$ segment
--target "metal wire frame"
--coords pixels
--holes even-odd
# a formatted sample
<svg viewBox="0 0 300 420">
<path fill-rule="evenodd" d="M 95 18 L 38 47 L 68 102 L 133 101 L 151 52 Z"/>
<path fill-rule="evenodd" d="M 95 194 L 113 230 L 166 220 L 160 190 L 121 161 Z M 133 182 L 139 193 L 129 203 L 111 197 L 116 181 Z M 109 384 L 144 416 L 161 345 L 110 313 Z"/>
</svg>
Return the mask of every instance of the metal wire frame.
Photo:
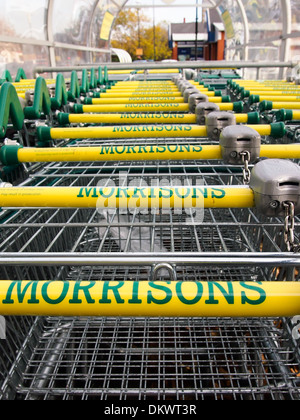
<svg viewBox="0 0 300 420">
<path fill-rule="evenodd" d="M 250 319 L 238 320 L 218 319 L 103 319 L 24 318 L 20 321 L 8 318 L 9 340 L 1 342 L 0 399 L 170 399 L 179 400 L 202 399 L 299 399 L 299 343 L 292 339 L 292 320 Z M 148 253 L 160 252 L 189 254 L 208 252 L 228 252 L 228 266 L 180 266 L 177 270 L 178 281 L 208 280 L 242 281 L 299 280 L 299 269 L 274 266 L 240 267 L 230 265 L 230 255 L 236 252 L 271 252 L 278 254 L 284 250 L 283 233 L 283 221 L 278 219 L 265 219 L 254 210 L 205 210 L 203 223 L 198 221 L 191 214 L 162 211 L 144 214 L 137 212 L 122 214 L 118 211 L 106 216 L 95 209 L 86 210 L 24 209 L 4 209 L 0 215 L 1 226 L 0 251 L 2 256 L 8 253 L 24 254 L 38 252 L 48 255 L 59 252 L 80 252 L 98 255 L 116 252 L 127 254 L 143 246 Z M 111 163 L 90 163 L 41 165 L 30 171 L 30 177 L 22 184 L 29 186 L 83 186 L 96 185 L 98 181 L 122 183 L 126 177 L 128 182 L 141 179 L 150 184 L 153 179 L 180 183 L 203 181 L 209 185 L 242 184 L 242 171 L 216 163 L 212 166 L 211 162 L 191 162 L 187 166 L 180 162 L 144 163 Z M 150 279 L 151 266 L 55 266 L 15 265 L 1 265 L 1 279 L 50 280 L 137 280 Z M 162 270 L 159 278 L 166 279 L 166 273 Z M 297 218 L 296 231 L 300 227 Z"/>
<path fill-rule="evenodd" d="M 238 400 L 299 399 L 299 351 L 286 333 L 285 321 L 265 319 L 246 319 L 242 320 L 218 319 L 133 319 L 121 318 L 73 319 L 49 318 L 44 320 L 37 319 L 30 335 L 23 346 L 22 353 L 12 371 L 20 373 L 17 378 L 10 376 L 9 390 L 21 399 L 59 399 L 74 400 L 78 399 L 127 400 L 216 400 L 233 399 Z"/>
<path fill-rule="evenodd" d="M 88 253 L 95 255 L 113 253 L 182 253 L 186 254 L 209 252 L 218 253 L 222 252 L 232 256 L 236 252 L 244 253 L 267 252 L 279 253 L 285 251 L 283 237 L 283 221 L 279 219 L 265 219 L 254 210 L 215 210 L 207 209 L 202 212 L 200 220 L 189 210 L 184 211 L 154 210 L 144 213 L 137 210 L 123 212 L 115 210 L 110 213 L 92 209 L 88 210 L 26 209 L 24 210 L 5 210 L 1 215 L 1 241 L 0 250 L 2 258 L 8 253 L 42 253 L 50 255 L 54 253 Z M 105 184 L 112 181 L 119 185 L 137 180 L 137 186 L 142 180 L 150 186 L 153 179 L 159 182 L 163 180 L 171 185 L 180 183 L 189 182 L 195 185 L 199 181 L 214 185 L 237 184 L 242 182 L 242 175 L 233 168 L 217 165 L 213 167 L 208 164 L 192 162 L 188 167 L 179 162 L 148 165 L 144 163 L 94 164 L 49 164 L 25 182 L 26 185 L 47 186 L 85 186 L 96 185 L 98 180 Z M 41 268 L 32 266 L 20 268 L 15 267 L 12 274 L 8 265 L 3 265 L 4 279 L 21 278 L 26 280 L 24 270 L 27 270 L 28 280 L 52 279 L 57 277 L 56 271 L 49 267 L 41 272 Z M 144 266 L 142 271 L 135 269 L 131 270 L 131 277 L 135 271 L 141 279 L 149 276 L 149 267 Z M 115 269 L 106 267 L 102 272 L 101 279 L 109 278 Z M 299 219 L 296 219 L 296 235 L 299 227 Z M 201 279 L 205 274 L 197 267 Z M 295 270 L 289 270 L 294 280 Z M 185 270 L 181 266 L 179 276 Z M 205 278 L 213 278 L 211 272 Z M 217 269 L 214 276 L 220 276 Z M 266 270 L 271 280 L 270 270 Z M 182 274 L 184 279 L 191 277 Z M 100 275 L 98 268 L 96 276 Z M 240 276 L 239 270 L 236 279 Z"/>
</svg>

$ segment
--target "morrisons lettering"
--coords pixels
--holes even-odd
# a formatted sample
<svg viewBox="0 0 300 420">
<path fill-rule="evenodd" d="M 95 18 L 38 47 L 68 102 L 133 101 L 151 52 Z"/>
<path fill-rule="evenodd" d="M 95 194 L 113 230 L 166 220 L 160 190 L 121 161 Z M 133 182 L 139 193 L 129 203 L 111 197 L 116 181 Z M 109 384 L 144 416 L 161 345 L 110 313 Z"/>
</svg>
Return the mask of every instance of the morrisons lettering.
<svg viewBox="0 0 300 420">
<path fill-rule="evenodd" d="M 194 199 L 203 197 L 207 199 L 209 198 L 222 200 L 226 195 L 225 189 L 218 188 L 198 187 L 184 187 L 172 188 L 166 187 L 156 188 L 130 188 L 106 187 L 96 188 L 98 187 L 89 188 L 85 187 L 80 189 L 77 198 L 109 198 L 113 197 L 120 198 L 131 198 L 144 199 L 149 198 L 149 199 L 158 197 L 166 199 L 174 197 L 174 196 L 181 199 Z"/>
<path fill-rule="evenodd" d="M 160 125 L 156 126 L 115 126 L 113 129 L 113 133 L 127 133 L 134 132 L 161 132 L 165 131 L 170 132 L 189 132 L 194 128 L 190 125 L 182 125 L 178 126 L 174 125 L 164 125 L 158 126 Z"/>
<path fill-rule="evenodd" d="M 52 306 L 57 306 L 62 304 L 75 305 L 109 305 L 113 304 L 122 305 L 126 304 L 133 305 L 166 305 L 173 301 L 189 306 L 193 306 L 201 303 L 207 305 L 218 305 L 222 302 L 231 305 L 238 304 L 254 306 L 261 305 L 268 299 L 262 283 L 231 282 L 227 283 L 211 282 L 147 282 L 138 283 L 121 281 L 117 282 L 85 282 L 57 282 L 51 281 L 41 282 L 35 281 L 25 282 L 12 281 L 9 285 L 5 296 L 1 302 L 0 307 L 17 304 L 40 305 L 42 302 Z M 236 294 L 236 289 L 240 290 Z"/>
<path fill-rule="evenodd" d="M 181 120 L 185 118 L 186 114 L 181 113 L 181 114 L 172 113 L 166 112 L 162 112 L 164 113 L 147 113 L 143 114 L 139 113 L 127 113 L 121 114 L 121 119 L 126 119 L 130 120 L 137 119 L 147 120 L 158 119 L 164 119 L 168 118 L 176 120 Z"/>
<path fill-rule="evenodd" d="M 257 281 L 249 282 L 223 282 L 213 281 L 209 282 L 147 281 L 134 282 L 126 278 L 122 281 L 102 281 L 100 277 L 98 281 L 0 281 L 0 313 L 4 316 L 72 316 L 137 317 L 265 317 L 292 317 L 299 313 L 300 307 L 299 299 L 300 293 L 300 286 L 295 282 L 261 282 Z"/>
<path fill-rule="evenodd" d="M 141 145 L 135 146 L 126 145 L 122 146 L 117 146 L 104 146 L 100 148 L 100 155 L 112 155 L 135 154 L 164 154 L 167 152 L 176 154 L 179 153 L 185 154 L 186 153 L 200 153 L 203 151 L 203 147 L 199 145 L 162 145 L 156 146 L 152 145 L 146 146 Z"/>
<path fill-rule="evenodd" d="M 140 109 L 159 108 L 164 108 L 173 109 L 180 108 L 180 104 L 178 103 L 157 103 L 145 104 L 135 103 L 131 103 L 129 104 L 125 104 L 125 108 L 136 108 Z"/>
</svg>

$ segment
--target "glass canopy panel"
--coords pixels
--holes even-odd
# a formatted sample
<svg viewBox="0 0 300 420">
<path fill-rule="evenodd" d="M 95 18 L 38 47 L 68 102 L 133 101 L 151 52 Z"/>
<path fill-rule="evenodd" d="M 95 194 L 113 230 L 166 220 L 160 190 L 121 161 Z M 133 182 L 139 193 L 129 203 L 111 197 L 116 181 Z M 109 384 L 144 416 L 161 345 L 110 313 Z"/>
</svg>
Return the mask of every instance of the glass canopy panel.
<svg viewBox="0 0 300 420">
<path fill-rule="evenodd" d="M 109 48 L 110 40 L 110 34 L 113 27 L 114 21 L 118 14 L 120 10 L 126 2 L 125 0 L 100 0 L 94 9 L 94 11 L 90 27 L 90 45 L 94 48 Z"/>
<path fill-rule="evenodd" d="M 47 45 L 34 45 L 34 39 L 38 43 L 46 42 L 47 38 L 47 12 L 48 0 L 0 0 L 1 13 L 0 38 L 1 36 L 0 49 L 0 77 L 5 70 L 9 70 L 12 75 L 16 75 L 18 68 L 23 67 L 28 77 L 33 77 L 33 68 L 37 66 L 46 66 L 50 65 L 49 56 L 49 50 Z"/>
<path fill-rule="evenodd" d="M 61 48 L 56 48 L 55 51 L 56 57 L 56 61 L 58 66 L 73 66 L 84 65 L 84 64 L 89 62 L 90 60 L 90 53 L 87 51 L 80 51 L 71 49 Z"/>
<path fill-rule="evenodd" d="M 283 33 L 283 29 L 281 0 L 242 0 L 249 24 L 249 32 L 250 38 L 249 42 L 248 55 L 249 60 L 254 61 L 280 61 L 281 43 L 281 38 Z M 278 78 L 278 69 L 267 69 L 261 71 L 260 76 L 261 78 L 270 79 Z M 246 73 L 249 78 L 255 78 L 255 74 L 253 70 Z"/>
<path fill-rule="evenodd" d="M 19 68 L 23 68 L 28 78 L 33 78 L 33 68 L 41 66 L 46 67 L 50 65 L 49 56 L 49 52 L 48 47 L 44 46 L 26 44 L 18 43 L 0 42 L 0 77 L 6 69 L 9 71 L 13 77 L 16 75 Z"/>
<path fill-rule="evenodd" d="M 242 0 L 249 23 L 250 37 L 250 43 L 256 46 L 261 45 L 275 47 L 271 49 L 270 56 L 264 58 L 268 60 L 273 59 L 279 59 L 279 53 L 277 57 L 276 56 L 275 50 L 280 48 L 280 40 L 282 35 L 283 29 L 282 17 L 281 0 Z"/>
<path fill-rule="evenodd" d="M 95 0 L 71 0 L 57 1 L 54 2 L 53 17 L 53 31 L 54 41 L 59 42 L 76 45 L 86 46 L 88 45 L 90 24 L 94 7 Z"/>
<path fill-rule="evenodd" d="M 300 9 L 299 0 L 291 0 L 291 4 L 292 24 L 292 33 L 293 37 L 291 38 L 290 45 L 290 55 L 289 59 L 291 60 L 291 59 L 300 61 L 300 44 L 299 40 L 300 36 Z"/>
<path fill-rule="evenodd" d="M 227 52 L 227 60 L 245 60 L 245 53 L 244 49 L 245 37 L 245 32 L 241 10 L 237 4 L 236 0 L 224 0 L 220 6 L 219 11 L 221 15 L 224 22 L 225 29 L 227 42 L 226 44 Z"/>
<path fill-rule="evenodd" d="M 0 36 L 5 36 L 19 38 L 28 38 L 40 40 L 47 40 L 47 12 L 48 0 L 0 0 L 1 15 Z"/>
<path fill-rule="evenodd" d="M 4 69 L 12 69 L 23 66 L 30 73 L 35 66 L 54 64 L 61 65 L 107 61 L 111 58 L 109 50 L 111 28 L 119 11 L 123 6 L 136 5 L 151 7 L 155 4 L 157 18 L 161 7 L 170 7 L 170 17 L 173 7 L 187 4 L 181 11 L 191 10 L 194 17 L 194 9 L 187 7 L 191 5 L 195 8 L 196 0 L 63 0 L 0 0 L 2 22 L 0 28 L 0 71 Z M 287 44 L 290 52 L 286 59 L 300 59 L 300 17 L 299 0 L 197 0 L 204 8 L 218 6 L 221 14 L 226 13 L 226 17 L 231 25 L 233 36 L 229 36 L 227 30 L 227 60 L 283 60 L 285 43 Z M 291 5 L 292 33 L 290 39 L 286 43 L 286 14 L 283 9 L 285 4 Z M 48 27 L 49 12 L 47 7 L 53 4 L 53 15 L 52 24 Z M 249 27 L 244 26 L 245 16 Z M 202 17 L 200 8 L 198 17 Z M 265 75 L 262 70 L 261 76 Z"/>
</svg>

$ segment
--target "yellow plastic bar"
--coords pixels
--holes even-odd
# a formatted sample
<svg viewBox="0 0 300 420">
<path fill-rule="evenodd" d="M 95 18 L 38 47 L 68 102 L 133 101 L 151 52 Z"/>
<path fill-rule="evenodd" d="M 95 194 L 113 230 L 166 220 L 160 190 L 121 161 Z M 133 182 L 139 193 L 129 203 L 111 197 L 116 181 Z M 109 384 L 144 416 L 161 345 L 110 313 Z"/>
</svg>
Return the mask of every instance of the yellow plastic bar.
<svg viewBox="0 0 300 420">
<path fill-rule="evenodd" d="M 126 90 L 171 90 L 179 91 L 178 87 L 175 85 L 146 85 L 142 86 L 138 85 L 121 85 L 117 84 L 115 85 L 110 87 L 107 91 L 112 91 L 117 90 L 121 91 Z"/>
<path fill-rule="evenodd" d="M 293 113 L 293 120 L 299 120 L 300 118 L 300 111 L 298 111 L 294 110 Z"/>
<path fill-rule="evenodd" d="M 138 125 L 122 126 L 73 128 L 41 128 L 39 138 L 42 142 L 43 140 L 74 139 L 83 139 L 87 138 L 96 139 L 100 138 L 104 139 L 135 138 L 180 138 L 184 137 L 188 138 L 195 137 L 207 137 L 207 130 L 206 126 L 202 126 L 185 124 L 172 124 L 168 125 Z M 270 136 L 272 130 L 271 125 L 249 125 L 248 127 L 252 128 L 258 132 L 261 136 Z"/>
<path fill-rule="evenodd" d="M 272 109 L 274 110 L 287 109 L 296 110 L 300 110 L 300 100 L 297 102 L 276 102 L 272 102 Z"/>
<path fill-rule="evenodd" d="M 153 96 L 151 95 L 158 97 L 161 95 L 165 95 L 172 96 L 175 94 L 179 94 L 182 96 L 181 92 L 177 90 L 159 89 L 161 90 L 153 89 L 144 89 L 146 90 L 140 89 L 129 90 L 127 89 L 120 89 L 116 90 L 107 91 L 104 95 L 110 95 L 110 94 L 114 95 L 119 94 L 123 95 L 127 94 L 127 97 L 139 95 L 144 97 Z M 100 99 L 102 97 L 103 97 L 101 93 Z"/>
<path fill-rule="evenodd" d="M 181 104 L 177 103 L 161 103 L 144 104 L 138 103 L 134 104 L 109 105 L 83 105 L 82 109 L 84 113 L 112 113 L 141 112 L 143 113 L 148 112 L 189 112 L 189 105 L 184 103 Z M 224 104 L 219 105 L 231 105 L 231 111 L 233 108 L 233 104 Z"/>
<path fill-rule="evenodd" d="M 289 94 L 291 92 L 296 92 L 296 93 L 300 91 L 300 88 L 299 88 L 295 86 L 289 86 L 269 87 L 261 86 L 263 87 L 257 86 L 252 86 L 248 88 L 247 88 L 250 92 L 251 94 L 256 95 L 260 95 L 262 91 L 263 92 L 267 92 L 264 94 L 269 95 L 271 95 L 274 91 L 274 94 L 280 94 L 281 92 Z"/>
<path fill-rule="evenodd" d="M 148 73 L 151 74 L 171 74 L 175 73 L 175 74 L 179 73 L 179 69 L 162 69 L 160 70 L 148 70 Z M 111 75 L 127 74 L 131 74 L 132 72 L 132 70 L 108 70 L 108 74 Z M 145 71 L 144 70 L 140 70 L 136 73 L 139 74 L 144 74 Z"/>
<path fill-rule="evenodd" d="M 123 92 L 119 93 L 111 92 L 101 93 L 100 95 L 100 99 L 105 98 L 125 98 L 129 99 L 140 98 L 146 98 L 153 97 L 162 99 L 165 98 L 171 97 L 178 98 L 182 98 L 182 96 L 181 92 L 170 92 L 172 93 L 164 92 L 155 92 L 147 91 L 147 93 L 143 92 L 139 93 L 134 93 L 136 92 L 131 93 L 127 92 L 123 93 Z M 200 93 L 205 93 L 206 96 L 211 97 L 215 97 L 215 92 L 210 91 L 212 92 L 202 92 Z"/>
<path fill-rule="evenodd" d="M 133 89 L 127 88 L 120 88 L 114 87 L 116 88 L 110 88 L 112 89 L 106 91 L 106 93 L 132 93 L 143 93 L 145 97 L 146 95 L 147 97 L 146 93 L 149 92 L 156 92 L 159 96 L 159 93 L 173 93 L 171 92 L 182 93 L 176 88 L 166 88 L 168 87 L 162 88 L 143 88 L 145 89 L 137 88 L 131 88 Z"/>
<path fill-rule="evenodd" d="M 18 82 L 13 82 L 12 85 L 16 87 L 21 86 L 19 87 L 26 86 L 32 86 L 34 87 L 36 83 L 36 81 L 35 79 L 31 80 L 27 79 L 25 79 Z M 45 80 L 47 85 L 51 84 L 55 84 L 56 82 L 56 80 L 54 79 L 49 79 Z"/>
<path fill-rule="evenodd" d="M 74 128 L 53 128 L 49 129 L 50 133 L 50 137 L 45 138 L 41 137 L 40 140 L 71 139 L 99 138 L 106 139 L 133 138 L 169 138 L 174 137 L 178 138 L 185 137 L 207 137 L 207 129 L 205 126 L 189 125 L 181 125 L 171 124 L 169 125 L 139 125 L 121 126 Z"/>
<path fill-rule="evenodd" d="M 136 93 L 132 92 L 133 93 L 125 92 L 126 93 L 120 92 L 122 93 L 116 92 L 111 92 L 101 93 L 100 99 L 105 98 L 125 98 L 130 99 L 142 97 L 143 98 L 148 97 L 146 98 L 153 97 L 159 98 L 157 97 L 164 98 L 173 97 L 182 98 L 182 94 L 179 92 L 173 92 L 169 93 L 161 92 L 154 92 L 148 91 L 146 95 L 144 92 L 140 93 Z M 215 92 L 211 92 L 209 93 L 213 93 Z"/>
<path fill-rule="evenodd" d="M 247 124 L 248 122 L 248 114 L 235 114 L 235 116 L 237 124 Z"/>
<path fill-rule="evenodd" d="M 156 123 L 170 124 L 174 123 L 179 124 L 196 124 L 196 116 L 193 114 L 176 113 L 172 114 L 168 113 L 124 113 L 122 114 L 70 114 L 68 118 L 70 124 L 81 124 L 79 123 L 88 124 L 95 124 L 99 123 L 110 124 L 142 124 L 149 123 L 158 124 Z"/>
<path fill-rule="evenodd" d="M 179 73 L 179 69 L 160 69 L 162 70 L 157 69 L 159 70 L 148 70 L 148 73 L 151 74 L 171 74 L 175 73 L 175 74 Z M 140 70 L 136 73 L 139 74 L 144 74 L 144 70 Z"/>
<path fill-rule="evenodd" d="M 116 83 L 121 85 L 124 84 L 160 84 L 168 84 L 175 85 L 175 83 L 173 81 L 169 80 L 147 80 L 141 81 L 143 80 L 137 81 L 138 80 L 134 80 L 130 81 L 119 81 Z"/>
<path fill-rule="evenodd" d="M 228 187 L 220 186 L 197 186 L 193 187 L 168 187 L 156 188 L 146 187 L 144 188 L 98 187 L 16 187 L 2 188 L 0 192 L 0 206 L 3 208 L 97 208 L 102 209 L 109 208 L 130 209 L 134 208 L 147 209 L 177 209 L 200 208 L 251 208 L 255 207 L 254 193 L 249 187 L 245 186 Z"/>
<path fill-rule="evenodd" d="M 127 74 L 131 74 L 132 71 L 130 70 L 109 70 L 108 73 L 110 75 L 114 75 Z"/>
<path fill-rule="evenodd" d="M 128 145 L 124 146 L 112 146 L 90 147 L 47 148 L 24 148 L 18 150 L 17 158 L 20 163 L 39 162 L 76 162 L 109 161 L 127 161 L 178 160 L 209 160 L 222 159 L 221 150 L 220 146 L 216 145 L 208 145 L 204 146 L 196 145 L 175 145 L 145 146 L 141 145 L 137 146 Z"/>
<path fill-rule="evenodd" d="M 298 87 L 294 84 L 282 83 L 278 82 L 270 83 L 263 83 L 255 82 L 249 83 L 235 82 L 236 85 L 242 87 L 246 87 L 269 88 L 279 88 L 286 87 L 290 88 L 293 87 L 297 88 Z"/>
<path fill-rule="evenodd" d="M 115 98 L 104 98 L 94 99 L 96 98 L 91 99 L 92 104 L 95 105 L 118 104 L 142 103 L 184 103 L 184 99 L 182 96 L 181 98 L 173 97 L 164 98 L 160 97 L 142 97 L 140 98 L 119 98 L 121 99 Z"/>
<path fill-rule="evenodd" d="M 0 313 L 5 316 L 56 316 L 73 317 L 77 316 L 90 317 L 231 317 L 292 317 L 300 313 L 300 282 L 226 282 L 172 282 L 166 281 L 149 282 L 145 281 L 137 282 L 128 281 L 124 277 L 124 281 L 77 281 L 0 281 Z"/>
<path fill-rule="evenodd" d="M 166 98 L 160 97 L 141 97 L 139 98 L 112 98 L 94 99 L 96 98 L 91 99 L 92 105 L 96 105 L 119 104 L 129 104 L 133 103 L 137 104 L 140 103 L 144 104 L 151 103 L 176 103 L 180 104 L 184 103 L 184 98 L 170 97 Z M 209 97 L 207 101 L 214 103 L 222 103 L 222 97 Z"/>
<path fill-rule="evenodd" d="M 286 102 L 297 102 L 297 100 L 300 104 L 300 96 L 294 95 L 260 95 L 260 100 L 261 102 L 265 100 L 268 101 L 272 101 L 276 102 L 276 101 L 285 103 Z"/>
<path fill-rule="evenodd" d="M 275 144 L 273 145 L 263 145 L 261 146 L 261 150 L 260 157 L 264 157 L 274 159 L 300 159 L 300 144 L 293 144 L 281 145 Z"/>
<path fill-rule="evenodd" d="M 143 112 L 141 113 L 150 112 L 189 112 L 189 105 L 184 103 L 181 104 L 177 103 L 164 103 L 142 104 L 138 103 L 136 104 L 107 105 L 83 105 L 82 109 L 84 113 L 120 113 L 125 112 Z M 221 111 L 233 111 L 234 105 L 233 103 L 219 103 L 218 105 Z"/>
<path fill-rule="evenodd" d="M 39 162 L 75 162 L 120 161 L 151 161 L 156 160 L 160 161 L 177 160 L 185 161 L 192 160 L 222 160 L 222 156 L 221 147 L 217 145 L 195 145 L 182 144 L 178 145 L 161 145 L 157 146 L 153 145 L 149 146 L 144 145 L 134 146 L 131 145 L 117 146 L 110 145 L 98 147 L 79 147 L 57 148 L 20 148 L 17 153 L 17 158 L 20 163 Z M 300 159 L 300 144 L 289 144 L 287 145 L 262 145 L 261 150 L 260 157 L 276 159 Z"/>
<path fill-rule="evenodd" d="M 125 113 L 121 114 L 69 114 L 68 119 L 70 124 L 117 124 L 134 124 L 157 123 L 170 124 L 174 123 L 195 124 L 196 122 L 196 116 L 193 114 L 176 113 L 172 114 L 168 113 Z M 241 123 L 246 124 L 248 121 L 248 114 L 235 114 L 236 119 L 237 123 Z"/>
<path fill-rule="evenodd" d="M 130 82 L 119 82 L 114 85 L 118 88 L 128 87 L 133 88 L 131 87 L 137 88 L 135 87 L 143 88 L 162 87 L 178 87 L 172 82 L 155 82 L 147 81 L 149 82 L 137 81 L 134 81 Z"/>
<path fill-rule="evenodd" d="M 262 136 L 270 136 L 272 132 L 272 128 L 271 125 L 265 124 L 260 124 L 256 125 L 246 125 L 249 127 L 255 130 Z"/>
<path fill-rule="evenodd" d="M 14 82 L 13 85 L 24 84 L 30 83 L 34 84 L 36 83 L 36 79 L 22 79 L 18 82 Z M 46 79 L 44 80 L 48 83 L 56 83 L 56 79 Z"/>
<path fill-rule="evenodd" d="M 243 80 L 239 79 L 240 80 L 235 80 L 236 85 L 243 86 L 297 86 L 293 83 L 289 83 L 285 81 L 275 81 L 273 80 L 260 82 L 260 81 L 247 80 Z"/>
</svg>

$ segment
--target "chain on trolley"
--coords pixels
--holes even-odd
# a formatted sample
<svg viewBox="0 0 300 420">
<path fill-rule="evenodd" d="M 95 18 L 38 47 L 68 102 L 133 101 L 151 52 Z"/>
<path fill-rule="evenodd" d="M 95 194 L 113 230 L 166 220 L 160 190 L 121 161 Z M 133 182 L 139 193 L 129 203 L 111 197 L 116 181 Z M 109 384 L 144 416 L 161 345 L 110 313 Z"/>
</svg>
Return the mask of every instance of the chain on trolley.
<svg viewBox="0 0 300 420">
<path fill-rule="evenodd" d="M 234 165 L 243 165 L 243 181 L 244 185 L 249 185 L 251 178 L 251 172 L 249 168 L 249 164 L 256 163 L 260 156 L 261 142 L 261 136 L 257 131 L 249 127 L 235 125 L 225 127 L 220 136 L 220 144 L 224 163 Z"/>
<path fill-rule="evenodd" d="M 240 154 L 244 163 L 243 176 L 243 181 L 244 185 L 248 185 L 250 182 L 251 176 L 251 172 L 249 168 L 249 164 L 251 157 L 251 155 L 249 151 L 243 151 L 245 152 L 241 152 Z"/>
<path fill-rule="evenodd" d="M 269 159 L 258 162 L 254 167 L 251 173 L 250 188 L 254 191 L 256 208 L 263 214 L 268 217 L 280 217 L 284 218 L 284 243 L 286 244 L 288 252 L 300 253 L 300 244 L 296 243 L 295 230 L 296 225 L 295 220 L 295 216 L 300 214 L 300 167 L 296 164 L 290 161 L 286 161 L 278 159 Z"/>
<path fill-rule="evenodd" d="M 286 245 L 287 245 L 287 250 L 290 252 L 299 252 L 300 250 L 300 244 L 296 244 L 295 241 L 295 206 L 293 202 L 288 201 L 288 202 L 283 203 L 285 210 L 284 236 L 284 240 Z"/>
</svg>

